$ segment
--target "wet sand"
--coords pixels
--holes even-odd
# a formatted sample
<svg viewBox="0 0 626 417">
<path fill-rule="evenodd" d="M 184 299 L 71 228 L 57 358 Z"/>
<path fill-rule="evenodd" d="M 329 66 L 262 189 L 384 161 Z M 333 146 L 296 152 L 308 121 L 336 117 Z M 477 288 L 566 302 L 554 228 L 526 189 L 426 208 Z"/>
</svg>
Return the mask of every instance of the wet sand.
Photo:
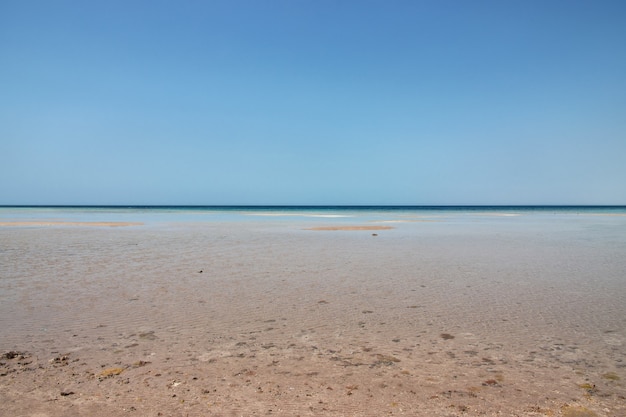
<svg viewBox="0 0 626 417">
<path fill-rule="evenodd" d="M 507 218 L 489 222 L 445 223 L 402 223 L 373 235 L 369 230 L 306 231 L 320 225 L 292 222 L 213 223 L 150 225 L 126 228 L 90 227 L 3 227 L 0 235 L 0 416 L 201 416 L 205 415 L 366 416 L 392 415 L 431 416 L 626 416 L 626 252 L 624 219 L 607 217 L 600 225 L 587 220 L 550 225 L 526 223 Z"/>
</svg>

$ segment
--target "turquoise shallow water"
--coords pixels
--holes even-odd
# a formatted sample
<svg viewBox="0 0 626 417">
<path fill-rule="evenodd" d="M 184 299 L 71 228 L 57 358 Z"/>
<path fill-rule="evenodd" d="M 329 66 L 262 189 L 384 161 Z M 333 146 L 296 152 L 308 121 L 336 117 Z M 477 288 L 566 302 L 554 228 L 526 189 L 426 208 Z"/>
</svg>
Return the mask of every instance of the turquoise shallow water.
<svg viewBox="0 0 626 417">
<path fill-rule="evenodd" d="M 421 219 L 455 220 L 472 219 L 479 217 L 515 217 L 531 215 L 535 218 L 560 216 L 601 215 L 626 215 L 626 206 L 127 206 L 2 206 L 0 210 L 0 221 L 36 221 L 40 220 L 61 221 L 101 221 L 142 222 L 148 224 L 180 222 L 239 222 L 260 221 L 273 219 L 283 221 L 308 219 L 314 221 L 350 223 L 368 221 L 403 221 Z"/>
</svg>

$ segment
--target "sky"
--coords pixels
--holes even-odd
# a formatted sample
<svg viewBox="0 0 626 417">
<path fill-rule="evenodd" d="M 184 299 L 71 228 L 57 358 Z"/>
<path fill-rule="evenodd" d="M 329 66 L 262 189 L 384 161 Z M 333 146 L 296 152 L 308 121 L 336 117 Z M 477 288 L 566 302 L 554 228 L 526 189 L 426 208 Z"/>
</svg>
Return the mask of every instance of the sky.
<svg viewBox="0 0 626 417">
<path fill-rule="evenodd" d="M 72 1 L 0 0 L 0 204 L 173 205 L 373 205 L 626 204 L 626 2 L 619 0 L 458 0 L 408 1 L 272 0 L 184 1 L 142 0 Z"/>
</svg>

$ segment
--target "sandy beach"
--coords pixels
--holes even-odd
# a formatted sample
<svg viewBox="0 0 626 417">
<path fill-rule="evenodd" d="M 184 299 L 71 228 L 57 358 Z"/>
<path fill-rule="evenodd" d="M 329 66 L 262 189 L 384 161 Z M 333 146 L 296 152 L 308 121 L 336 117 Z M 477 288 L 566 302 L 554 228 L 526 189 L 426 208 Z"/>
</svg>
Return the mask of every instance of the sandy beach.
<svg viewBox="0 0 626 417">
<path fill-rule="evenodd" d="M 291 416 L 519 416 L 614 417 L 626 415 L 626 224 L 622 216 L 598 216 L 535 222 L 519 216 L 481 220 L 393 223 L 395 227 L 300 220 L 281 221 L 269 217 L 261 221 L 141 225 L 121 222 L 82 224 L 27 221 L 0 227 L 0 416 L 13 416 Z"/>
</svg>

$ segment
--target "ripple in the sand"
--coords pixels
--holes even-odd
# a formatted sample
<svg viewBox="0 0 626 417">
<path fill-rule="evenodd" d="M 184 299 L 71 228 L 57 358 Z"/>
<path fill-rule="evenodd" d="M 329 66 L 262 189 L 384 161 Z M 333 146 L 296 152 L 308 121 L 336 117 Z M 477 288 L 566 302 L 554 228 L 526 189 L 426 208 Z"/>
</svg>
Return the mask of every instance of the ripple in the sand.
<svg viewBox="0 0 626 417">
<path fill-rule="evenodd" d="M 99 374 L 100 378 L 106 378 L 114 376 L 121 374 L 124 370 L 124 368 L 116 367 L 114 368 L 109 368 L 104 370 Z"/>
<path fill-rule="evenodd" d="M 597 415 L 596 413 L 590 410 L 585 407 L 579 406 L 566 406 L 562 408 L 562 417 L 596 417 Z"/>
<path fill-rule="evenodd" d="M 602 375 L 603 378 L 609 380 L 616 381 L 620 380 L 620 377 L 614 372 L 609 372 Z"/>
<path fill-rule="evenodd" d="M 400 362 L 400 359 L 390 355 L 378 354 L 376 354 L 376 361 L 371 365 L 374 366 L 381 365 L 385 365 L 387 366 L 392 365 L 398 362 Z"/>
<path fill-rule="evenodd" d="M 149 340 L 156 340 L 157 338 L 154 333 L 154 331 L 148 331 L 146 332 L 142 332 L 138 335 L 140 339 Z"/>
</svg>

